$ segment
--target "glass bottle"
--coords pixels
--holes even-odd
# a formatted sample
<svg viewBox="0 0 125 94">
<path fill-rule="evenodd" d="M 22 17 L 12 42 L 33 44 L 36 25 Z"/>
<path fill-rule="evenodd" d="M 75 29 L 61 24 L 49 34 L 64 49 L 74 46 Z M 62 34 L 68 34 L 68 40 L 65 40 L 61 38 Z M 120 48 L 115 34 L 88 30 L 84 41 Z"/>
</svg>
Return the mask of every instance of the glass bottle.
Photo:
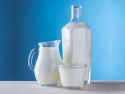
<svg viewBox="0 0 125 94">
<path fill-rule="evenodd" d="M 63 63 L 66 65 L 83 64 L 87 64 L 86 72 L 84 80 L 85 85 L 86 83 L 90 83 L 91 67 L 91 31 L 90 27 L 85 24 L 82 20 L 81 14 L 81 10 L 82 6 L 73 6 L 75 5 L 71 6 L 71 19 L 69 23 L 65 25 L 62 29 L 62 47 L 63 59 Z"/>
</svg>

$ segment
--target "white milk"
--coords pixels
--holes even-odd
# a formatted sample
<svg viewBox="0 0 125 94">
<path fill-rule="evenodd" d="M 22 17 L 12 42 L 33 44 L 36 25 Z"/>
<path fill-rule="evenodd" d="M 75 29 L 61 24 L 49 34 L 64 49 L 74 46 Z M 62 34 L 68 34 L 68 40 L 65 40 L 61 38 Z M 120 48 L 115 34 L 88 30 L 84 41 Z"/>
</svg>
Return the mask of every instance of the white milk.
<svg viewBox="0 0 125 94">
<path fill-rule="evenodd" d="M 39 53 L 37 61 L 35 66 L 34 73 L 35 71 L 35 76 L 39 84 L 43 85 L 48 84 L 58 84 L 58 82 L 60 79 L 58 68 L 58 64 L 62 64 L 62 61 L 60 57 L 59 52 L 57 47 L 40 47 L 39 49 Z"/>
<path fill-rule="evenodd" d="M 62 86 L 66 87 L 65 86 L 73 87 L 82 86 L 84 82 L 84 79 L 83 81 L 85 74 L 85 70 L 87 69 L 82 67 L 76 68 L 78 67 L 74 68 L 76 67 L 72 68 L 74 67 L 60 67 L 59 70 L 61 82 Z"/>
<path fill-rule="evenodd" d="M 75 64 L 87 64 L 86 72 L 85 76 L 85 80 L 86 82 L 90 80 L 90 76 L 91 66 L 90 62 L 91 60 L 91 30 L 82 22 L 77 23 L 75 22 L 69 22 L 67 25 L 62 28 L 62 42 L 63 58 L 63 62 L 66 64 L 70 63 Z"/>
</svg>

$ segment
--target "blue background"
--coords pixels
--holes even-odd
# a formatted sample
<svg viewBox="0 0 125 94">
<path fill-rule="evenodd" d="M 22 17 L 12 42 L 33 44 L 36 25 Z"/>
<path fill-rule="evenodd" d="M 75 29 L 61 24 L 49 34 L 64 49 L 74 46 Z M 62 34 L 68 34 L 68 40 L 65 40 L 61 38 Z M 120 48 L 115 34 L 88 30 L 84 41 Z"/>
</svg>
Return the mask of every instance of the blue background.
<svg viewBox="0 0 125 94">
<path fill-rule="evenodd" d="M 125 80 L 125 0 L 0 0 L 0 55 L 0 80 L 35 80 L 34 74 L 28 67 L 27 60 L 29 53 L 32 48 L 38 47 L 38 42 L 47 41 L 58 39 L 61 39 L 61 29 L 65 24 L 69 22 L 70 18 L 70 5 L 82 5 L 82 17 L 84 22 L 91 27 L 92 31 L 92 75 L 91 80 Z M 35 61 L 37 57 L 36 53 L 34 60 Z M 61 44 L 60 46 L 60 54 L 61 52 Z"/>
</svg>

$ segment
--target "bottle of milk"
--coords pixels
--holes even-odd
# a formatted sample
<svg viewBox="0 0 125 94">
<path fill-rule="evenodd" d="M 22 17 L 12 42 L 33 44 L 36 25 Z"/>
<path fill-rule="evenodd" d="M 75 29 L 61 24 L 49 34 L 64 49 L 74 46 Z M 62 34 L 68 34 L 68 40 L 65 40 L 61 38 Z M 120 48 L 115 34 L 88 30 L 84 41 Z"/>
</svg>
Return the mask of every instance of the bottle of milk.
<svg viewBox="0 0 125 94">
<path fill-rule="evenodd" d="M 69 23 L 65 25 L 62 29 L 62 45 L 63 61 L 65 65 L 69 65 L 82 64 L 87 64 L 86 72 L 85 74 L 84 83 L 90 83 L 91 67 L 91 31 L 90 27 L 87 27 L 89 26 L 85 24 L 82 20 L 81 13 L 81 8 L 83 7 L 79 6 L 73 6 L 75 5 L 71 6 L 71 19 Z"/>
</svg>

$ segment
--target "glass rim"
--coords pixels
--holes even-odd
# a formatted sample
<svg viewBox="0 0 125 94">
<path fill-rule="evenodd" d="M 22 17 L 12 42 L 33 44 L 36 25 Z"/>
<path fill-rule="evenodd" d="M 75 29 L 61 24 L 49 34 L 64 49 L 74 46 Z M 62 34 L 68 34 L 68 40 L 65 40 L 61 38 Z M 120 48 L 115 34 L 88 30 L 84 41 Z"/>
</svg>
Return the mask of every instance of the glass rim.
<svg viewBox="0 0 125 94">
<path fill-rule="evenodd" d="M 87 66 L 87 64 L 78 65 L 80 64 L 76 65 L 66 65 L 62 64 L 64 65 L 58 65 L 58 68 L 86 68 Z"/>
</svg>

